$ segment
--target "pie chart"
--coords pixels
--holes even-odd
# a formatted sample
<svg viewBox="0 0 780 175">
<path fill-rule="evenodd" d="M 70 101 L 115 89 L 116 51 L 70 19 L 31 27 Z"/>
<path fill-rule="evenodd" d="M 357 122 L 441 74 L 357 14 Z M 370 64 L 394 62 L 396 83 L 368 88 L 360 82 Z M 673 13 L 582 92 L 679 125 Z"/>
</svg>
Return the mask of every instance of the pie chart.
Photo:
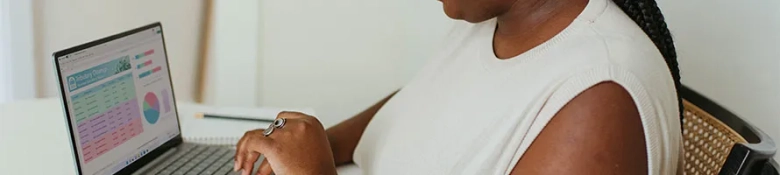
<svg viewBox="0 0 780 175">
<path fill-rule="evenodd" d="M 147 122 L 151 124 L 155 124 L 158 121 L 160 113 L 160 104 L 156 95 L 156 94 L 150 92 L 146 94 L 144 98 L 143 109 L 144 116 Z"/>
</svg>

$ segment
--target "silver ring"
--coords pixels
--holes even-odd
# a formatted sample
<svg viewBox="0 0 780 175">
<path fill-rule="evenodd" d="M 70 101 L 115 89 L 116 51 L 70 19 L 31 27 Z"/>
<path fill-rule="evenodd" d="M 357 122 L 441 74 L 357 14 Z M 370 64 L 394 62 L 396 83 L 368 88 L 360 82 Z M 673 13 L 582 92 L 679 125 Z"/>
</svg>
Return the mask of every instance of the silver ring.
<svg viewBox="0 0 780 175">
<path fill-rule="evenodd" d="M 286 123 L 286 119 L 284 118 L 279 118 L 275 120 L 274 121 L 272 125 L 277 128 L 283 128 Z"/>
<path fill-rule="evenodd" d="M 263 135 L 266 137 L 267 137 L 272 134 L 275 128 L 276 127 L 272 124 L 268 126 L 268 128 L 263 131 Z"/>
</svg>

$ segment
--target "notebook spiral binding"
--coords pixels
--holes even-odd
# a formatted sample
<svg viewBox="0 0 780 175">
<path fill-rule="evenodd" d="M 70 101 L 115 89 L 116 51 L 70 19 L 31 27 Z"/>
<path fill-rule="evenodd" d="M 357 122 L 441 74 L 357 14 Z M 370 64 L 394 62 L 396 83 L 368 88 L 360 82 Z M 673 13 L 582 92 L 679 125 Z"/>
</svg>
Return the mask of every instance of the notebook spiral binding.
<svg viewBox="0 0 780 175">
<path fill-rule="evenodd" d="M 235 146 L 235 145 L 240 139 L 241 138 L 229 137 L 185 137 L 184 140 L 186 142 L 200 144 L 208 145 L 221 146 Z"/>
</svg>

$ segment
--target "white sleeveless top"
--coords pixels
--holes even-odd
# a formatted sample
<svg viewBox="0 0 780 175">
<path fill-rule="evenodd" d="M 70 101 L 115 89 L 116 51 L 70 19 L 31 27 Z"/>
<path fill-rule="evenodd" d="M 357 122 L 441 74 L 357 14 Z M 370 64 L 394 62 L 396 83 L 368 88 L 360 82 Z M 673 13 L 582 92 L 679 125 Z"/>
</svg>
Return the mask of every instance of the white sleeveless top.
<svg viewBox="0 0 780 175">
<path fill-rule="evenodd" d="M 649 174 L 675 174 L 680 160 L 681 146 L 681 133 L 677 99 L 673 81 L 663 57 L 646 34 L 610 0 L 591 0 L 585 9 L 573 23 L 552 39 L 529 51 L 511 59 L 500 60 L 493 54 L 492 39 L 496 23 L 495 19 L 476 24 L 461 23 L 453 32 L 440 55 L 432 59 L 413 80 L 384 105 L 367 127 L 355 151 L 354 160 L 364 174 L 423 174 L 427 175 L 444 174 L 509 174 L 519 159 L 551 118 L 569 101 L 581 92 L 600 82 L 611 81 L 621 85 L 631 94 L 640 114 L 646 141 Z"/>
</svg>

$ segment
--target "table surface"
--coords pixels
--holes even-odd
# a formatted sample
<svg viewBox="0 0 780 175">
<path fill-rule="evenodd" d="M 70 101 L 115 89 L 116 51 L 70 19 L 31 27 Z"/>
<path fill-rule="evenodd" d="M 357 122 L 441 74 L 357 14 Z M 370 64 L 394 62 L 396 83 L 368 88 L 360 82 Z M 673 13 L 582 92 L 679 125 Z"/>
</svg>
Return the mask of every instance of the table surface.
<svg viewBox="0 0 780 175">
<path fill-rule="evenodd" d="M 61 103 L 58 98 L 22 101 L 0 105 L 0 174 L 59 174 L 63 175 L 76 174 L 75 163 L 70 145 L 70 138 Z M 247 130 L 261 128 L 260 124 L 248 122 L 239 122 L 216 120 L 195 119 L 193 114 L 203 111 L 225 110 L 227 109 L 184 102 L 177 102 L 180 123 L 183 137 L 221 137 L 229 135 L 239 137 Z M 246 113 L 260 113 L 260 117 L 272 118 L 283 108 L 257 108 L 242 111 Z M 339 167 L 339 174 L 360 174 L 359 170 L 355 164 Z M 305 110 L 301 112 L 311 112 Z"/>
</svg>

